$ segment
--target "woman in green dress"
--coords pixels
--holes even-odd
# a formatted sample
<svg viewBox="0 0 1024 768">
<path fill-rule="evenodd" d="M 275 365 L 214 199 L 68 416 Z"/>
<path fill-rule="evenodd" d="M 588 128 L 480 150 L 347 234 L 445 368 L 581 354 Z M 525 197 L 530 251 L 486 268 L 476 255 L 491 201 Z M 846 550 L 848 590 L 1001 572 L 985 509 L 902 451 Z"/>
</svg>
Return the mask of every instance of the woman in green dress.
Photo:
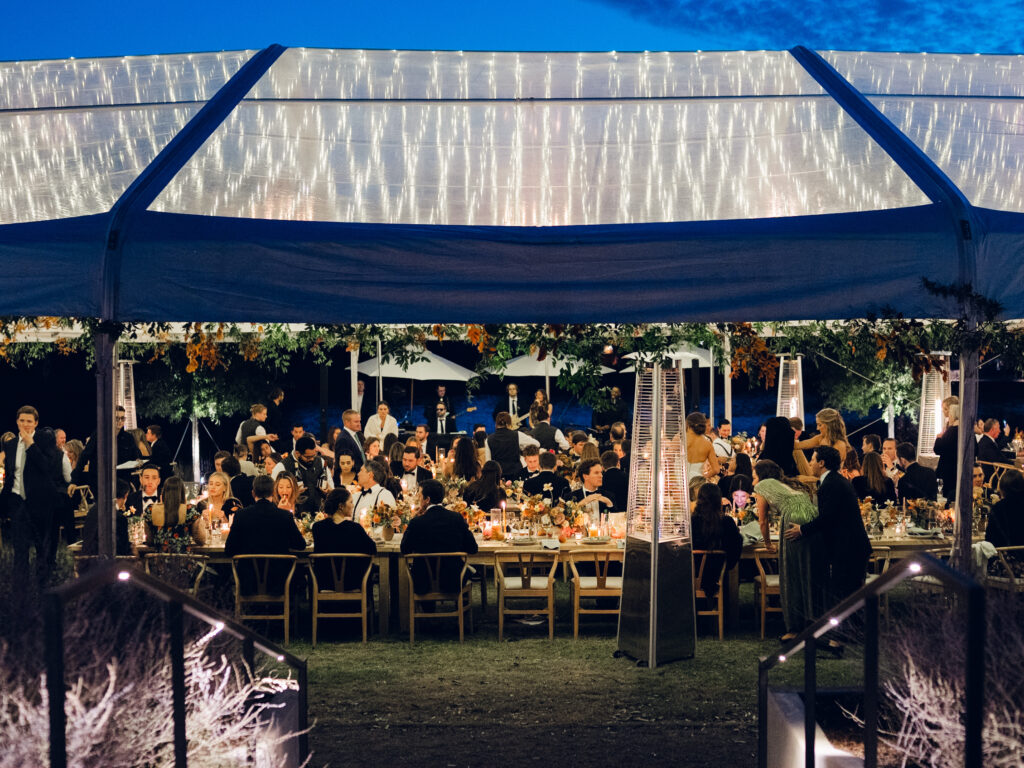
<svg viewBox="0 0 1024 768">
<path fill-rule="evenodd" d="M 826 576 L 826 563 L 819 535 L 795 540 L 782 540 L 779 552 L 779 576 L 782 612 L 787 632 L 779 639 L 785 642 L 794 637 L 824 611 Z M 762 536 L 769 551 L 776 549 L 769 536 L 769 518 L 779 519 L 779 531 L 787 530 L 790 524 L 802 525 L 817 517 L 817 509 L 807 486 L 797 480 L 785 477 L 777 464 L 769 460 L 760 460 L 754 467 L 754 497 L 757 507 Z"/>
</svg>

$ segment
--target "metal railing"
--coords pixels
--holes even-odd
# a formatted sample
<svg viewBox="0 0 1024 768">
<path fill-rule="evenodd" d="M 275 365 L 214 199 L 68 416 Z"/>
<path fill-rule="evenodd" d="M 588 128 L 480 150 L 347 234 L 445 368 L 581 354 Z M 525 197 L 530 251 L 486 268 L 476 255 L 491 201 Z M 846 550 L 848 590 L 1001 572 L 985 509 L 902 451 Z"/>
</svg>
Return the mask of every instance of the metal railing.
<svg viewBox="0 0 1024 768">
<path fill-rule="evenodd" d="M 983 725 L 986 625 L 984 588 L 977 582 L 929 554 L 923 553 L 900 561 L 883 574 L 837 605 L 783 646 L 776 655 L 760 658 L 758 684 L 758 766 L 767 767 L 767 728 L 768 672 L 802 649 L 804 653 L 804 689 L 805 767 L 812 768 L 815 764 L 816 715 L 815 711 L 816 679 L 816 660 L 818 639 L 860 609 L 864 607 L 864 768 L 876 768 L 878 743 L 879 596 L 905 580 L 922 575 L 930 575 L 965 598 L 967 614 L 965 688 L 966 692 L 964 762 L 965 768 L 982 768 L 982 729 Z"/>
<path fill-rule="evenodd" d="M 299 758 L 301 763 L 308 755 L 308 682 L 306 661 L 287 652 L 231 618 L 224 616 L 194 598 L 135 568 L 113 562 L 108 566 L 99 566 L 82 577 L 48 590 L 45 596 L 45 647 L 49 701 L 49 742 L 50 768 L 67 768 L 65 699 L 66 695 L 64 660 L 64 609 L 66 604 L 100 587 L 116 583 L 132 584 L 155 596 L 164 603 L 167 630 L 170 637 L 170 653 L 173 702 L 175 767 L 187 767 L 186 702 L 184 653 L 184 625 L 183 616 L 185 612 L 242 641 L 242 654 L 251 676 L 255 674 L 255 651 L 259 650 L 277 661 L 286 663 L 296 671 L 298 686 L 298 702 Z"/>
</svg>

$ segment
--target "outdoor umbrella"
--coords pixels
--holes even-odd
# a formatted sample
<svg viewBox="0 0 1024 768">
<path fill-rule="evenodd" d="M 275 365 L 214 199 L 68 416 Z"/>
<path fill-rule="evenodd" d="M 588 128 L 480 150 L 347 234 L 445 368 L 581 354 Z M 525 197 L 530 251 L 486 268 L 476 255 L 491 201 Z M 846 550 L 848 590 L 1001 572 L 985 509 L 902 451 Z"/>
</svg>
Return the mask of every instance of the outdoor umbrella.
<svg viewBox="0 0 1024 768">
<path fill-rule="evenodd" d="M 439 356 L 427 350 L 421 350 L 418 355 L 425 358 L 409 364 L 404 370 L 398 362 L 386 362 L 378 365 L 379 358 L 373 358 L 357 365 L 359 372 L 373 377 L 398 378 L 423 381 L 431 380 L 446 381 L 467 381 L 475 376 L 475 372 Z M 410 383 L 410 410 L 413 409 L 414 386 Z"/>
<path fill-rule="evenodd" d="M 542 360 L 537 360 L 537 353 L 531 353 L 514 358 L 508 361 L 503 372 L 505 376 L 521 377 L 528 376 L 543 376 L 545 380 L 545 392 L 550 399 L 550 377 L 559 375 L 564 368 L 570 365 L 572 361 L 557 360 L 548 355 Z M 613 369 L 601 365 L 601 375 L 615 373 Z"/>
</svg>

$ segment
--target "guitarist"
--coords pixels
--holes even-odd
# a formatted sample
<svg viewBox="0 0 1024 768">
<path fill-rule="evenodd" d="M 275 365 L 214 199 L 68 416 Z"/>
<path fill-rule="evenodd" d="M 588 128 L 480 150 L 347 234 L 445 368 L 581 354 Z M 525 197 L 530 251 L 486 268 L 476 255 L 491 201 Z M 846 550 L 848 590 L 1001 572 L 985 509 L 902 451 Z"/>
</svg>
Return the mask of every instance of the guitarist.
<svg viewBox="0 0 1024 768">
<path fill-rule="evenodd" d="M 521 403 L 518 390 L 518 386 L 514 383 L 507 384 L 507 397 L 499 399 L 492 414 L 496 420 L 499 413 L 504 412 L 510 416 L 510 425 L 513 430 L 518 430 L 523 423 L 526 423 L 529 415 L 529 410 Z"/>
<path fill-rule="evenodd" d="M 436 406 L 443 404 L 447 413 L 453 413 L 451 400 L 446 393 L 446 385 L 442 384 L 437 386 L 437 392 L 435 397 L 429 398 L 424 408 L 424 421 L 429 424 L 435 421 Z"/>
</svg>

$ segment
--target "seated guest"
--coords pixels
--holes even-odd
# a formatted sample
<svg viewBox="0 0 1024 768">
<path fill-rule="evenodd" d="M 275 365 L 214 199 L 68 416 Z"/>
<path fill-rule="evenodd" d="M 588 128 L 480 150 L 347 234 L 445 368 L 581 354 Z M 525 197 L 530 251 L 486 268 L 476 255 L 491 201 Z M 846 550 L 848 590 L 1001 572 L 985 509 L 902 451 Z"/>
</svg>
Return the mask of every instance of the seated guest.
<svg viewBox="0 0 1024 768">
<path fill-rule="evenodd" d="M 480 464 L 477 457 L 477 447 L 474 440 L 467 438 L 460 441 L 454 446 L 452 464 L 452 476 L 470 481 L 474 480 L 479 476 Z"/>
<path fill-rule="evenodd" d="M 600 459 L 604 470 L 601 488 L 601 493 L 612 500 L 612 510 L 620 512 L 625 512 L 628 498 L 628 477 L 619 466 L 619 459 L 614 451 L 609 450 L 601 454 Z"/>
<path fill-rule="evenodd" d="M 522 451 L 522 457 L 525 465 L 515 479 L 524 482 L 540 472 L 540 467 L 539 460 L 541 449 L 536 446 L 526 446 Z"/>
<path fill-rule="evenodd" d="M 284 470 L 277 478 L 274 482 L 273 489 L 273 493 L 271 499 L 278 508 L 286 511 L 295 516 L 298 502 L 298 485 L 293 475 Z"/>
<path fill-rule="evenodd" d="M 154 424 L 147 427 L 145 433 L 145 442 L 148 448 L 149 462 L 159 467 L 162 479 L 172 476 L 171 465 L 173 461 L 173 456 L 170 448 L 162 437 L 162 427 Z"/>
<path fill-rule="evenodd" d="M 986 540 L 996 547 L 1024 546 L 1024 476 L 1019 471 L 1007 469 L 999 479 L 998 492 L 1001 499 L 993 506 L 989 516 L 986 532 Z"/>
<path fill-rule="evenodd" d="M 538 495 L 552 500 L 567 499 L 571 497 L 571 487 L 567 480 L 559 475 L 554 471 L 557 465 L 557 457 L 549 452 L 542 452 L 539 457 L 539 466 L 540 470 L 537 474 L 524 482 L 523 490 L 528 496 Z"/>
<path fill-rule="evenodd" d="M 725 472 L 722 477 L 718 479 L 719 488 L 722 494 L 723 498 L 730 499 L 732 481 L 737 476 L 744 476 L 752 480 L 753 469 L 749 455 L 737 451 L 730 457 L 726 466 Z"/>
<path fill-rule="evenodd" d="M 231 495 L 231 489 L 230 480 L 224 472 L 215 472 L 209 477 L 207 489 L 207 498 L 197 505 L 198 510 L 211 525 L 218 525 L 227 523 L 232 516 L 242 508 L 242 504 Z"/>
<path fill-rule="evenodd" d="M 255 477 L 258 473 L 255 463 L 248 458 L 248 449 L 243 445 L 239 444 L 234 446 L 233 453 L 234 457 L 238 460 L 242 474 Z M 264 443 L 266 446 L 270 443 Z"/>
<path fill-rule="evenodd" d="M 722 514 L 722 496 L 718 486 L 713 483 L 707 483 L 698 490 L 696 506 L 692 516 L 692 541 L 694 550 L 723 550 L 725 555 L 708 555 L 702 575 L 701 587 L 709 598 L 717 595 L 720 570 L 724 559 L 727 570 L 731 570 L 738 562 L 742 551 L 743 541 L 734 521 L 731 517 Z"/>
<path fill-rule="evenodd" d="M 367 459 L 373 459 L 383 454 L 387 454 L 390 449 L 388 443 L 393 444 L 397 442 L 398 438 L 393 435 L 388 435 L 383 443 L 377 438 L 367 438 L 364 442 L 364 452 Z M 357 467 L 353 469 L 357 472 Z"/>
<path fill-rule="evenodd" d="M 407 445 L 412 443 L 421 450 L 421 455 L 426 463 L 434 454 L 435 442 L 430 433 L 429 427 L 425 424 L 418 424 L 415 428 L 414 437 L 406 441 Z"/>
<path fill-rule="evenodd" d="M 283 447 L 282 454 L 293 455 L 297 450 L 297 445 L 298 441 L 308 434 L 305 429 L 303 423 L 299 422 L 291 427 L 289 436 L 282 441 L 277 441 L 280 448 L 283 441 Z"/>
<path fill-rule="evenodd" d="M 263 458 L 265 474 L 276 480 L 279 475 L 286 470 L 281 455 L 276 453 L 272 453 Z"/>
<path fill-rule="evenodd" d="M 249 503 L 252 498 L 252 485 L 255 478 L 242 474 L 240 464 L 234 456 L 228 456 L 221 463 L 222 471 L 229 476 L 231 484 L 232 495 L 245 505 Z"/>
<path fill-rule="evenodd" d="M 867 434 L 862 439 L 862 453 L 866 454 L 870 452 L 881 453 L 882 449 L 882 441 L 879 435 L 875 434 Z"/>
<path fill-rule="evenodd" d="M 161 479 L 159 468 L 154 465 L 146 463 L 142 468 L 139 480 L 140 490 L 129 493 L 126 502 L 126 507 L 130 515 L 144 515 L 152 505 L 159 501 L 159 490 Z"/>
<path fill-rule="evenodd" d="M 465 520 L 461 515 L 442 506 L 445 492 L 441 483 L 435 480 L 426 480 L 420 488 L 425 508 L 424 512 L 411 520 L 402 538 L 400 547 L 402 554 L 412 554 L 442 552 L 463 552 L 474 555 L 478 550 L 478 545 Z M 461 568 L 456 562 L 446 563 L 440 575 L 441 590 L 454 592 L 460 588 L 459 579 Z M 421 594 L 429 589 L 429 581 L 425 563 L 417 563 L 413 571 L 414 593 Z"/>
<path fill-rule="evenodd" d="M 356 553 L 371 555 L 376 554 L 376 546 L 363 527 L 353 521 L 353 498 L 345 487 L 333 489 L 326 497 L 323 510 L 327 518 L 316 522 L 312 527 L 315 554 Z M 348 591 L 359 589 L 364 571 L 360 568 L 346 567 L 345 572 L 345 584 L 339 585 L 334 584 L 333 573 L 328 562 L 316 562 L 315 569 L 318 585 L 321 590 L 333 590 L 342 589 Z"/>
<path fill-rule="evenodd" d="M 383 484 L 386 479 L 386 470 L 377 461 L 373 460 L 362 466 L 357 474 L 357 481 L 361 490 L 356 494 L 354 502 L 354 514 L 357 520 L 361 513 L 365 512 L 369 515 L 378 505 L 385 505 L 392 508 L 396 507 L 396 498 Z"/>
<path fill-rule="evenodd" d="M 126 481 L 118 479 L 116 486 L 116 499 L 115 504 L 117 511 L 115 519 L 115 556 L 131 556 L 131 551 L 128 529 L 128 521 L 125 513 L 126 509 L 126 503 L 131 487 Z M 82 554 L 88 556 L 98 556 L 98 505 L 94 504 L 89 507 L 82 529 Z"/>
<path fill-rule="evenodd" d="M 570 447 L 569 456 L 576 462 L 580 461 L 582 453 L 585 447 L 589 443 L 589 439 L 586 433 L 582 431 L 576 431 L 571 434 L 569 439 Z"/>
<path fill-rule="evenodd" d="M 896 449 L 898 460 L 904 474 L 899 479 L 897 489 L 900 500 L 906 500 L 923 498 L 934 502 L 937 497 L 937 479 L 935 471 L 916 462 L 916 449 L 913 444 L 904 442 L 899 444 Z"/>
<path fill-rule="evenodd" d="M 444 435 L 449 435 L 458 431 L 455 418 L 453 415 L 448 412 L 447 408 L 443 402 L 438 402 L 436 406 L 436 412 L 432 420 L 434 427 L 434 433 L 439 436 Z"/>
<path fill-rule="evenodd" d="M 317 450 L 315 439 L 307 433 L 297 440 L 295 450 L 284 461 L 287 471 L 294 476 L 299 487 L 299 491 L 296 495 L 297 502 L 296 511 L 300 513 L 317 514 L 320 510 L 324 496 L 333 488 L 333 481 L 324 458 Z"/>
<path fill-rule="evenodd" d="M 855 450 L 849 450 L 843 461 L 840 472 L 846 479 L 853 481 L 853 479 L 862 475 L 861 461 Z"/>
<path fill-rule="evenodd" d="M 1001 431 L 999 420 L 990 418 L 983 422 L 982 434 L 976 445 L 976 460 L 986 463 L 982 465 L 987 482 L 996 468 L 991 463 L 1006 463 L 1010 464 L 1014 463 L 1015 455 L 1011 452 L 1004 452 L 999 445 Z"/>
<path fill-rule="evenodd" d="M 268 476 L 258 476 L 253 480 L 252 493 L 255 503 L 239 511 L 236 515 L 224 547 L 225 557 L 246 554 L 288 554 L 293 551 L 303 551 L 306 547 L 305 540 L 299 531 L 291 514 L 278 508 L 270 499 L 275 484 Z M 249 568 L 241 568 L 239 574 L 243 594 L 250 594 L 254 591 L 253 574 Z M 270 592 L 281 592 L 287 567 L 282 566 L 270 581 Z"/>
<path fill-rule="evenodd" d="M 897 499 L 896 492 L 893 481 L 885 475 L 883 463 L 880 454 L 872 453 L 865 454 L 859 475 L 850 480 L 860 501 L 870 497 L 875 505 L 884 505 L 888 502 L 896 503 Z M 855 455 L 855 451 L 850 451 L 847 456 Z M 901 488 L 906 479 L 901 480 Z"/>
<path fill-rule="evenodd" d="M 147 543 L 164 553 L 178 554 L 191 552 L 193 544 L 205 545 L 206 541 L 206 529 L 198 509 L 187 505 L 184 485 L 180 478 L 170 477 L 163 485 L 160 502 L 150 506 L 143 517 L 147 525 Z"/>
<path fill-rule="evenodd" d="M 385 435 L 392 434 L 397 437 L 399 433 L 397 420 L 390 413 L 390 408 L 388 402 L 382 401 L 378 404 L 377 412 L 368 419 L 363 432 L 365 438 L 375 437 L 383 441 Z"/>
<path fill-rule="evenodd" d="M 487 461 L 482 467 L 479 478 L 471 482 L 465 487 L 462 497 L 467 504 L 475 505 L 482 510 L 488 510 L 500 507 L 501 502 L 506 501 L 506 494 L 500 484 L 501 480 L 501 466 L 495 461 Z"/>
<path fill-rule="evenodd" d="M 342 455 L 337 457 L 336 463 L 335 484 L 336 488 L 344 486 L 352 485 L 356 483 L 356 473 L 354 469 L 354 462 L 351 456 L 347 455 Z"/>
<path fill-rule="evenodd" d="M 421 455 L 418 447 L 408 446 L 403 449 L 401 461 L 391 463 L 391 471 L 398 480 L 404 496 L 412 498 L 421 483 L 432 478 L 431 472 L 419 466 Z"/>
<path fill-rule="evenodd" d="M 384 479 L 381 484 L 397 499 L 401 498 L 403 494 L 403 490 L 400 482 L 391 471 L 389 463 L 384 460 L 380 455 L 376 458 L 368 461 L 379 465 L 384 471 Z"/>
<path fill-rule="evenodd" d="M 501 467 L 503 479 L 514 479 L 522 467 L 520 452 L 527 445 L 539 446 L 539 442 L 523 432 L 518 432 L 512 429 L 512 420 L 510 414 L 504 410 L 497 414 L 495 422 L 495 432 L 486 438 L 487 459 L 496 461 Z"/>
<path fill-rule="evenodd" d="M 550 451 L 559 450 L 568 451 L 571 447 L 561 430 L 553 427 L 550 423 L 550 413 L 535 405 L 531 410 L 531 419 L 533 426 L 529 434 L 538 442 L 541 449 Z"/>
<path fill-rule="evenodd" d="M 750 497 L 753 492 L 753 485 L 752 478 L 746 475 L 740 474 L 736 474 L 730 478 L 729 490 L 728 495 L 724 497 L 730 504 L 734 514 L 747 507 Z"/>
<path fill-rule="evenodd" d="M 584 459 L 579 465 L 579 475 L 583 486 L 572 493 L 572 500 L 580 504 L 585 514 L 589 515 L 591 521 L 596 522 L 600 513 L 613 511 L 613 502 L 602 492 L 603 468 L 599 459 Z"/>
<path fill-rule="evenodd" d="M 213 458 L 215 471 L 220 472 L 224 470 L 222 464 L 223 460 L 231 456 L 231 452 L 220 450 L 215 453 Z M 263 444 L 267 446 L 267 443 Z"/>
</svg>

